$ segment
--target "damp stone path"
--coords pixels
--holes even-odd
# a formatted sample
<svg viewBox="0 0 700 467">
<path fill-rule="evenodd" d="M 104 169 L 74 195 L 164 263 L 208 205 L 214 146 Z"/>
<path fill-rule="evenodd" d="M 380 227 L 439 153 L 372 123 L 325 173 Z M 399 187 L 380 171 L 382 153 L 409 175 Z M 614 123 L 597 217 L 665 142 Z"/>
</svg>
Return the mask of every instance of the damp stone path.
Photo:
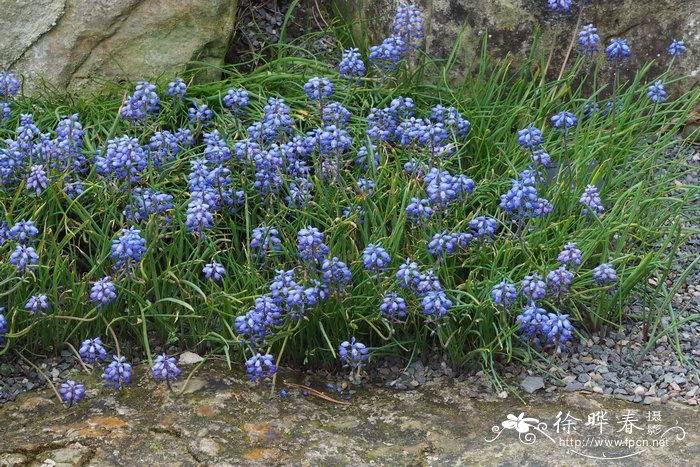
<svg viewBox="0 0 700 467">
<path fill-rule="evenodd" d="M 79 406 L 64 410 L 49 391 L 25 394 L 0 407 L 0 466 L 215 465 L 573 465 L 611 465 L 611 457 L 616 465 L 688 465 L 700 459 L 700 409 L 673 403 L 653 405 L 633 404 L 599 396 L 560 392 L 547 396 L 542 390 L 522 401 L 510 395 L 506 400 L 491 396 L 471 399 L 474 389 L 468 382 L 444 379 L 432 381 L 414 391 L 400 391 L 376 387 L 366 387 L 355 392 L 345 406 L 287 386 L 288 397 L 270 396 L 270 389 L 246 382 L 243 376 L 209 362 L 183 387 L 181 382 L 174 388 L 181 396 L 155 384 L 151 378 L 139 381 L 120 394 L 101 388 L 96 378 L 89 386 L 87 396 Z M 280 373 L 281 381 L 301 383 L 301 375 Z M 324 383 L 303 381 L 321 391 Z M 341 396 L 328 392 L 327 396 L 346 402 Z"/>
</svg>

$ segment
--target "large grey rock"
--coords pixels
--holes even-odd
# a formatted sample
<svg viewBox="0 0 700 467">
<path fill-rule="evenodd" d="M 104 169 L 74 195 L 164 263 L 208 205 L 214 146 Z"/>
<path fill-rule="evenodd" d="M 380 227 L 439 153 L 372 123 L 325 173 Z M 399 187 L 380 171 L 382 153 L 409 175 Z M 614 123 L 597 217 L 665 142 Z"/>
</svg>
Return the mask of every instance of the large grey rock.
<svg viewBox="0 0 700 467">
<path fill-rule="evenodd" d="M 42 80 L 58 88 L 80 87 L 92 82 L 93 78 L 124 79 L 140 79 L 178 71 L 192 60 L 221 64 L 226 53 L 230 37 L 234 30 L 237 0 L 0 0 L 0 28 L 3 32 L 0 41 L 0 69 L 12 69 L 25 77 L 25 89 L 34 87 Z"/>
<path fill-rule="evenodd" d="M 546 0 L 417 0 L 417 4 L 423 8 L 426 24 L 425 48 L 430 55 L 441 58 L 448 57 L 463 29 L 461 49 L 457 56 L 455 76 L 478 65 L 480 44 L 484 34 L 488 34 L 489 52 L 498 57 L 512 56 L 516 63 L 527 57 L 537 30 L 541 29 L 540 50 L 546 58 L 552 53 L 549 74 L 555 78 L 576 30 L 579 9 L 575 8 L 570 16 L 552 12 L 548 9 Z M 650 1 L 628 0 L 601 0 L 588 3 L 583 10 L 581 25 L 592 23 L 598 28 L 604 48 L 612 37 L 628 38 L 633 54 L 623 72 L 623 78 L 629 78 L 648 60 L 659 59 L 651 71 L 652 75 L 662 72 L 669 62 L 665 49 L 672 39 L 685 40 L 689 50 L 684 58 L 674 64 L 678 72 L 693 77 L 684 86 L 689 87 L 700 82 L 700 0 L 662 0 Z M 391 0 L 334 0 L 346 20 L 354 21 L 354 34 L 359 42 L 366 46 L 378 43 L 391 32 L 393 13 L 398 2 Z M 572 55 L 577 54 L 575 43 Z M 368 31 L 369 45 L 365 35 Z"/>
</svg>

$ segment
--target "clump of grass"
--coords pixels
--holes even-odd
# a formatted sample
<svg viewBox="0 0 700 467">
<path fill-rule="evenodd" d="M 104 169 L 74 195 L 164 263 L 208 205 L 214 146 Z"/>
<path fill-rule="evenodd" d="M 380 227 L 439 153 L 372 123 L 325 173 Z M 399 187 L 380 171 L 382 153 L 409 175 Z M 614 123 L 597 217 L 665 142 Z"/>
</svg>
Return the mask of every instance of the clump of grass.
<svg viewBox="0 0 700 467">
<path fill-rule="evenodd" d="M 537 53 L 515 70 L 507 62 L 491 63 L 484 41 L 478 71 L 455 83 L 449 78 L 454 55 L 445 62 L 430 60 L 411 73 L 403 61 L 380 60 L 381 67 L 347 80 L 334 63 L 320 62 L 293 44 L 272 45 L 254 71 L 243 74 L 228 66 L 221 82 L 188 85 L 185 99 L 166 99 L 160 82 L 160 109 L 125 120 L 124 109 L 136 101 L 123 98 L 134 90 L 111 83 L 98 95 L 53 93 L 17 98 L 1 127 L 2 215 L 8 226 L 3 231 L 0 295 L 4 308 L 3 353 L 14 347 L 30 352 L 50 352 L 90 337 L 111 335 L 123 342 L 139 342 L 150 356 L 151 341 L 225 354 L 229 361 L 248 361 L 257 378 L 271 375 L 275 364 L 315 365 L 336 364 L 339 345 L 353 338 L 367 346 L 370 356 L 424 354 L 438 344 L 456 365 L 479 364 L 491 367 L 495 358 L 528 358 L 528 345 L 546 352 L 566 351 L 566 341 L 586 333 L 600 332 L 623 323 L 630 297 L 640 294 L 655 298 L 646 280 L 667 270 L 678 243 L 679 220 L 691 190 L 677 191 L 678 161 L 665 155 L 685 149 L 675 136 L 699 93 L 689 92 L 655 104 L 646 98 L 648 82 L 674 83 L 670 73 L 650 79 L 644 67 L 630 83 L 615 83 L 609 99 L 598 98 L 604 88 L 593 70 L 584 74 L 589 56 L 580 56 L 558 80 L 548 81 Z M 85 134 L 75 153 L 86 160 L 77 168 L 40 153 L 41 135 L 33 134 L 19 156 L 12 151 L 22 129 L 21 114 L 32 114 L 35 126 L 51 140 L 62 115 L 78 114 Z M 543 292 L 522 293 L 521 280 L 537 274 L 546 281 L 565 245 L 573 241 L 581 252 L 581 263 L 569 268 L 571 284 L 554 289 L 550 278 Z M 184 129 L 193 137 L 176 142 L 177 155 L 159 160 L 152 139 L 158 132 Z M 126 243 L 144 239 L 145 250 L 126 259 L 113 251 L 113 243 L 130 227 L 140 231 Z M 532 204 L 506 210 L 502 197 L 514 186 L 537 190 Z M 18 244 L 34 247 L 39 259 L 37 267 L 22 271 L 9 261 Z M 270 97 L 285 99 L 293 126 L 271 122 Z M 92 284 L 108 276 L 115 285 L 116 299 L 91 300 Z M 36 223 L 37 236 L 21 242 L 7 230 L 25 218 Z M 491 290 L 501 282 L 514 284 L 519 294 L 507 304 L 495 301 Z M 229 88 L 247 90 L 249 104 L 234 112 L 225 99 Z M 350 118 L 331 127 L 320 117 L 336 104 L 347 110 Z M 380 138 L 371 130 L 370 113 L 396 120 Z M 30 168 L 38 164 L 46 170 L 47 187 L 31 190 Z M 551 116 L 567 110 L 578 122 L 565 131 L 553 127 Z M 542 130 L 542 141 L 529 148 L 517 133 L 530 126 Z M 155 192 L 171 196 L 140 218 L 134 215 Z M 215 129 L 230 156 L 206 155 Z M 124 144 L 134 142 L 127 163 L 110 153 L 110 144 Z M 29 312 L 26 303 L 36 294 L 45 294 L 50 307 Z M 600 194 L 601 210 L 580 200 L 589 185 Z M 310 100 L 304 88 L 312 77 L 322 77 L 319 97 Z M 247 156 L 235 156 L 235 145 L 245 139 L 260 145 Z M 296 137 L 302 149 L 295 162 L 281 147 Z M 396 272 L 408 260 L 415 262 L 418 272 L 401 281 Z M 594 269 L 608 263 L 618 279 L 605 283 Z M 212 115 L 204 121 L 193 116 L 204 103 Z M 206 161 L 205 176 L 198 178 L 192 163 Z M 415 215 L 415 202 L 432 211 L 430 216 Z M 449 117 L 437 117 L 437 106 L 454 109 Z M 204 221 L 191 213 L 211 211 L 212 219 Z M 470 123 L 461 127 L 450 120 L 460 115 Z M 296 286 L 283 282 L 284 271 L 293 276 Z M 487 234 L 479 230 L 480 221 L 493 228 Z M 142 85 L 145 102 L 153 95 Z M 432 68 L 442 73 L 423 77 Z M 552 158 L 544 163 L 541 148 Z M 294 302 L 287 290 L 300 294 Z"/>
</svg>

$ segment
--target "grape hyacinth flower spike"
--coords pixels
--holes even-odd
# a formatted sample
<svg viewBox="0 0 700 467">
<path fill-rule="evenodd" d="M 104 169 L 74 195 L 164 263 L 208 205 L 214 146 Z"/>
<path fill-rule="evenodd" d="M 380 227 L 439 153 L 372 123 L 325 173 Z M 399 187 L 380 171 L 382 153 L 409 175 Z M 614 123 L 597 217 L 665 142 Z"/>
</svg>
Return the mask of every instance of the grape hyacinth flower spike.
<svg viewBox="0 0 700 467">
<path fill-rule="evenodd" d="M 668 54 L 674 57 L 680 58 L 683 53 L 687 50 L 687 48 L 684 41 L 680 41 L 675 39 L 673 39 L 667 50 Z"/>
<path fill-rule="evenodd" d="M 3 313 L 5 311 L 4 307 L 0 307 L 0 343 L 1 345 L 4 341 L 4 337 L 6 333 L 7 335 L 8 329 L 8 323 Z"/>
<path fill-rule="evenodd" d="M 173 357 L 169 357 L 164 353 L 157 356 L 152 367 L 152 374 L 156 380 L 168 382 L 168 386 L 170 381 L 175 381 L 182 372 L 176 365 L 176 359 Z"/>
<path fill-rule="evenodd" d="M 105 387 L 113 387 L 120 390 L 131 383 L 132 367 L 126 360 L 124 356 L 119 357 L 114 355 L 113 360 L 105 370 L 101 378 L 105 381 Z"/>
<path fill-rule="evenodd" d="M 343 366 L 350 368 L 350 375 L 352 379 L 356 379 L 359 375 L 360 369 L 365 366 L 368 358 L 368 350 L 364 344 L 356 341 L 355 337 L 351 337 L 350 341 L 345 341 L 340 344 L 338 348 L 339 359 Z"/>
<path fill-rule="evenodd" d="M 68 380 L 64 383 L 62 383 L 59 389 L 59 393 L 61 397 L 62 402 L 69 407 L 75 406 L 80 400 L 84 398 L 85 394 L 85 388 L 83 384 L 78 384 L 72 380 Z"/>
<path fill-rule="evenodd" d="M 658 80 L 648 87 L 647 97 L 649 97 L 652 103 L 656 104 L 657 103 L 664 103 L 667 99 L 667 94 L 664 87 L 663 83 L 659 80 Z"/>
<path fill-rule="evenodd" d="M 610 40 L 610 44 L 606 47 L 605 52 L 609 60 L 618 64 L 620 64 L 627 58 L 631 55 L 631 50 L 628 44 L 627 40 L 619 38 L 614 38 Z"/>
<path fill-rule="evenodd" d="M 107 360 L 107 352 L 103 345 L 102 340 L 98 337 L 93 339 L 87 339 L 83 341 L 79 350 L 79 354 L 84 361 L 90 364 L 94 365 L 97 359 L 103 360 Z"/>
<path fill-rule="evenodd" d="M 585 25 L 578 35 L 579 50 L 589 55 L 599 50 L 598 45 L 600 41 L 600 37 L 597 33 L 597 28 L 595 28 L 593 24 Z"/>
<path fill-rule="evenodd" d="M 617 274 L 615 270 L 610 263 L 603 263 L 595 268 L 593 271 L 593 277 L 596 282 L 601 285 L 610 284 L 617 282 L 618 278 Z"/>
<path fill-rule="evenodd" d="M 219 282 L 223 279 L 223 277 L 226 273 L 225 268 L 220 263 L 216 262 L 206 263 L 203 268 L 202 272 L 206 280 L 213 280 Z"/>
<path fill-rule="evenodd" d="M 572 4 L 572 0 L 548 0 L 548 6 L 552 11 L 557 12 L 566 13 L 570 13 L 571 8 Z"/>
<path fill-rule="evenodd" d="M 262 355 L 258 353 L 246 361 L 246 376 L 252 381 L 256 381 L 274 376 L 277 371 L 277 368 L 274 362 L 274 358 L 271 354 Z"/>
<path fill-rule="evenodd" d="M 111 276 L 107 276 L 97 281 L 96 281 L 91 289 L 90 296 L 91 300 L 100 307 L 107 305 L 115 301 L 117 297 L 115 284 L 111 280 Z"/>
<path fill-rule="evenodd" d="M 385 272 L 391 260 L 388 252 L 381 246 L 381 242 L 376 244 L 368 244 L 362 253 L 362 258 L 365 269 L 370 272 L 375 273 Z"/>
<path fill-rule="evenodd" d="M 597 187 L 593 185 L 587 185 L 585 190 L 580 199 L 580 204 L 584 207 L 583 212 L 584 214 L 599 217 L 604 213 L 605 209 L 602 203 Z"/>
<path fill-rule="evenodd" d="M 339 64 L 339 73 L 345 78 L 351 81 L 365 76 L 366 68 L 358 48 L 352 48 L 344 51 Z"/>
<path fill-rule="evenodd" d="M 515 285 L 505 280 L 495 285 L 492 290 L 491 295 L 494 303 L 497 307 L 502 308 L 506 311 L 511 306 L 515 304 L 517 299 L 517 290 Z"/>
</svg>

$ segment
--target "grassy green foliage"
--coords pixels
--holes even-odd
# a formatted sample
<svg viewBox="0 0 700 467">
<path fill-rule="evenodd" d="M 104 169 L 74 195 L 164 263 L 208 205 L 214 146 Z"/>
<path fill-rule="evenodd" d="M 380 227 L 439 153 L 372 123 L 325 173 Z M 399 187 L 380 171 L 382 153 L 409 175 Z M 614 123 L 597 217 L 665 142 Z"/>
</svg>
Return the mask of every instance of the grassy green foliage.
<svg viewBox="0 0 700 467">
<path fill-rule="evenodd" d="M 631 297 L 641 297 L 653 305 L 660 291 L 648 287 L 648 277 L 664 274 L 679 243 L 679 218 L 692 193 L 672 182 L 684 168 L 667 153 L 684 149 L 675 136 L 699 92 L 671 96 L 665 104 L 653 104 L 645 97 L 647 84 L 656 80 L 640 69 L 634 81 L 611 89 L 612 83 L 599 83 L 582 56 L 559 81 L 548 80 L 536 55 L 515 70 L 507 63 L 490 63 L 485 45 L 477 72 L 454 84 L 449 64 L 429 61 L 412 73 L 402 68 L 395 77 L 369 77 L 350 84 L 338 76 L 334 63 L 319 60 L 290 44 L 270 47 L 254 71 L 242 75 L 234 67 L 222 69 L 226 78 L 220 82 L 190 85 L 187 99 L 207 103 L 215 113 L 214 123 L 230 145 L 244 137 L 246 127 L 259 119 L 268 96 L 284 97 L 301 132 L 319 127 L 318 109 L 306 97 L 302 85 L 313 76 L 327 76 L 336 83 L 335 99 L 352 112 L 350 128 L 354 141 L 348 160 L 367 142 L 365 117 L 373 107 L 386 107 L 395 96 L 412 97 L 419 117 L 426 117 L 433 105 L 454 106 L 473 124 L 467 139 L 453 141 L 454 153 L 439 160 L 440 168 L 467 175 L 477 183 L 474 193 L 421 226 L 407 219 L 405 210 L 412 197 L 424 197 L 422 184 L 402 169 L 411 158 L 427 161 L 426 148 L 380 144 L 380 165 L 365 172 L 348 163 L 334 183 L 313 174 L 313 201 L 303 210 L 291 208 L 284 200 L 287 186 L 267 204 L 254 191 L 250 169 L 232 161 L 233 185 L 247 192 L 246 202 L 235 214 L 217 213 L 215 229 L 203 237 L 188 232 L 185 223 L 189 161 L 202 156 L 201 128 L 194 128 L 198 143 L 161 169 L 148 168 L 142 180 L 133 186 L 149 187 L 175 196 L 171 223 L 153 218 L 141 226 L 148 250 L 136 271 L 118 281 L 118 301 L 98 310 L 88 297 L 93 282 L 113 272 L 109 248 L 118 231 L 129 226 L 122 213 L 132 196 L 127 189 L 98 175 L 93 166 L 84 179 L 85 193 L 73 200 L 64 193 L 64 174 L 54 174 L 54 182 L 39 196 L 30 196 L 23 183 L 0 192 L 1 215 L 10 225 L 22 219 L 35 220 L 40 233 L 36 245 L 41 267 L 22 277 L 7 260 L 13 249 L 8 243 L 0 247 L 0 298 L 9 326 L 0 354 L 12 349 L 43 355 L 90 337 L 116 335 L 128 353 L 132 342 L 147 350 L 154 342 L 223 353 L 235 363 L 251 353 L 233 329 L 234 319 L 251 309 L 255 298 L 266 293 L 276 270 L 296 268 L 299 278 L 307 275 L 297 256 L 296 234 L 309 224 L 324 232 L 332 254 L 347 263 L 353 274 L 351 285 L 295 320 L 287 320 L 267 339 L 265 348 L 288 364 L 336 364 L 338 344 L 352 336 L 369 346 L 372 359 L 384 355 L 415 356 L 441 347 L 455 364 L 492 364 L 495 357 L 527 358 L 527 346 L 520 342 L 516 318 L 525 301 L 505 313 L 491 303 L 491 288 L 505 278 L 517 284 L 528 273 L 545 274 L 559 266 L 555 260 L 565 243 L 577 242 L 585 261 L 576 274 L 570 293 L 564 299 L 539 303 L 543 308 L 568 314 L 581 335 L 617 326 L 624 320 Z M 141 127 L 122 121 L 118 113 L 126 87 L 110 82 L 101 94 L 63 94 L 52 92 L 18 99 L 11 118 L 0 130 L 0 138 L 14 138 L 20 113 L 32 113 L 41 131 L 53 130 L 60 116 L 78 112 L 86 133 L 84 151 L 91 160 L 108 139 L 127 134 L 146 144 L 154 131 L 188 126 L 186 104 L 164 104 L 157 116 Z M 530 163 L 528 154 L 518 146 L 517 131 L 532 123 L 545 131 L 545 147 L 558 166 L 539 193 L 554 205 L 551 215 L 527 220 L 519 230 L 497 205 L 511 183 Z M 437 274 L 452 303 L 448 324 L 438 329 L 425 323 L 417 298 L 398 289 L 394 277 L 398 266 L 409 257 Z M 493 241 L 473 242 L 466 252 L 438 261 L 425 250 L 434 233 L 468 231 L 469 220 L 480 215 L 495 217 L 500 225 Z M 263 266 L 256 263 L 249 248 L 252 229 L 264 222 L 276 226 L 282 237 L 282 249 Z M 393 259 L 389 273 L 378 279 L 364 271 L 360 254 L 367 244 L 381 242 Z M 409 312 L 406 324 L 392 324 L 381 317 L 378 307 L 385 291 L 396 291 L 407 299 Z M 221 100 L 227 89 L 242 86 L 250 92 L 251 105 L 241 122 L 223 109 Z M 598 185 L 606 211 L 600 219 L 583 215 L 579 199 L 587 184 Z M 583 106 L 592 98 L 604 107 L 611 94 L 623 105 L 620 111 L 583 119 Z M 592 278 L 592 268 L 610 262 L 621 278 L 616 285 L 601 287 Z M 551 128 L 550 117 L 566 109 L 580 119 L 566 137 Z M 202 279 L 202 266 L 213 260 L 222 263 L 228 272 L 220 284 Z M 38 317 L 24 310 L 30 296 L 45 292 L 52 306 Z M 359 177 L 373 178 L 377 186 L 373 194 L 359 194 L 355 186 Z M 361 205 L 366 215 L 343 216 L 344 208 Z"/>
</svg>

